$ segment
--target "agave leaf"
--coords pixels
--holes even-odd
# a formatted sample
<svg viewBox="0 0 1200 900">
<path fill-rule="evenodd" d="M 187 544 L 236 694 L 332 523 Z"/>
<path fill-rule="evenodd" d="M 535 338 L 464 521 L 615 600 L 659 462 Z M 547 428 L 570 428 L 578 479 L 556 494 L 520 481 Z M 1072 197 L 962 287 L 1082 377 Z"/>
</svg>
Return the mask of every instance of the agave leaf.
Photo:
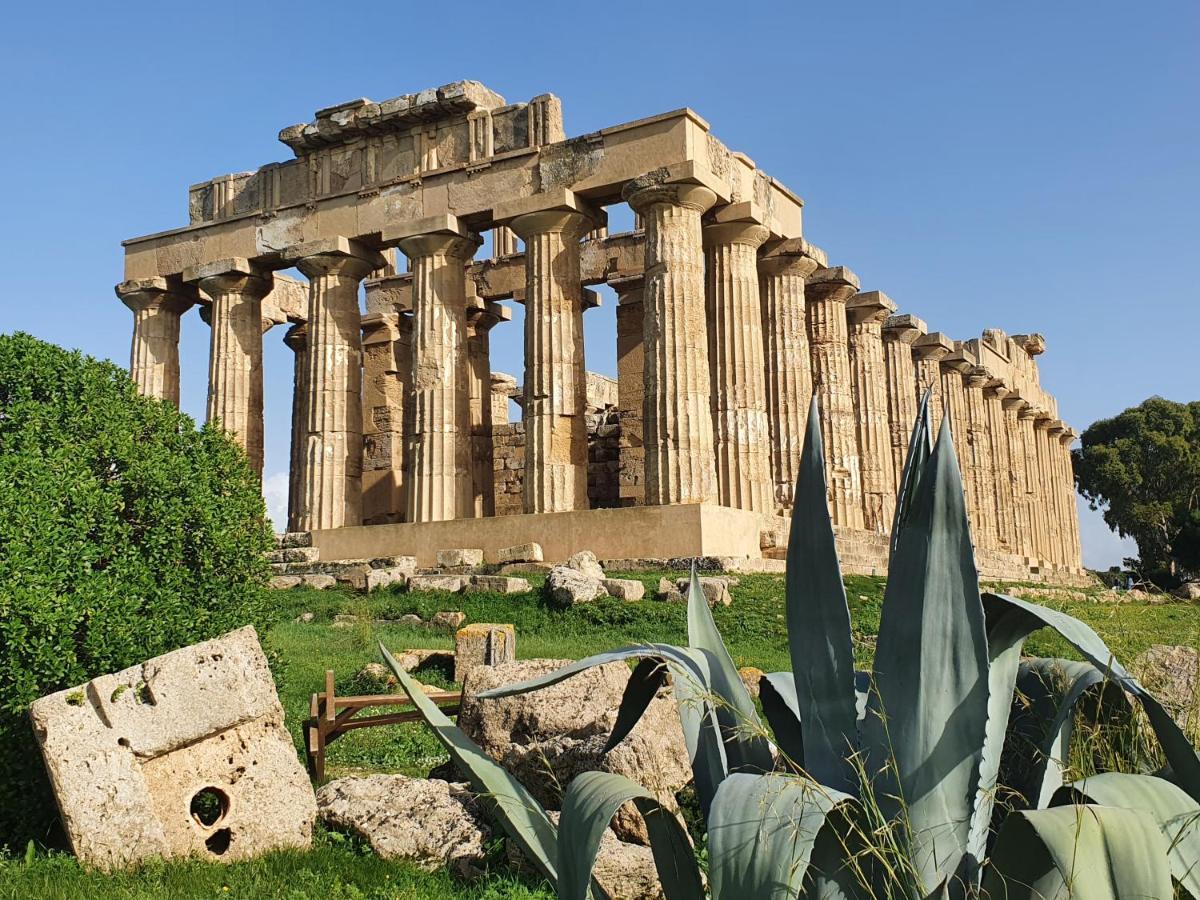
<svg viewBox="0 0 1200 900">
<path fill-rule="evenodd" d="M 826 788 L 807 778 L 774 774 L 764 775 L 732 774 L 721 784 L 708 821 L 712 900 L 743 900 L 754 899 L 789 900 L 797 896 L 808 874 L 814 846 L 828 816 L 840 804 L 854 801 L 849 795 Z"/>
<path fill-rule="evenodd" d="M 848 758 L 857 748 L 853 654 L 850 618 L 828 505 L 824 458 L 817 399 L 815 393 L 810 406 L 806 435 L 799 468 L 787 555 L 786 594 L 787 629 L 794 682 L 793 697 L 799 720 L 804 723 L 804 768 L 813 779 L 838 791 L 857 793 L 857 779 Z"/>
<path fill-rule="evenodd" d="M 397 662 L 381 642 L 379 647 L 386 663 L 392 670 L 402 688 L 428 725 L 462 771 L 468 775 L 474 792 L 491 798 L 498 818 L 507 832 L 528 858 L 552 884 L 558 883 L 556 830 L 540 805 L 519 781 L 489 757 L 456 726 L 427 696 L 407 672 Z"/>
<path fill-rule="evenodd" d="M 689 648 L 704 654 L 708 660 L 710 680 L 707 684 L 713 695 L 712 704 L 721 727 L 729 771 L 767 772 L 773 768 L 774 760 L 755 706 L 714 622 L 709 604 L 698 579 L 695 563 L 693 562 L 687 599 Z"/>
<path fill-rule="evenodd" d="M 1091 900 L 1127 900 L 1131 898 L 1171 898 L 1172 890 L 1167 841 L 1152 815 L 1142 810 L 1090 805 L 1078 805 L 1012 813 L 1000 831 L 983 884 L 983 895 L 991 900 L 1065 900 L 1070 897 Z"/>
<path fill-rule="evenodd" d="M 927 892 L 960 872 L 968 842 L 988 717 L 988 654 L 986 632 L 960 474 L 948 422 L 944 419 L 938 441 L 919 481 L 890 562 L 874 666 L 874 689 L 863 731 L 870 766 L 884 775 L 876 791 L 882 811 L 891 818 L 907 818 L 915 867 Z"/>
<path fill-rule="evenodd" d="M 691 844 L 678 819 L 643 787 L 620 775 L 594 771 L 580 774 L 570 784 L 564 798 L 558 838 L 558 895 L 561 900 L 586 900 L 597 853 L 603 835 L 615 813 L 624 803 L 632 801 L 644 817 L 656 866 L 666 900 L 695 900 L 703 895 L 702 881 Z"/>
<path fill-rule="evenodd" d="M 768 673 L 760 680 L 759 698 L 765 716 L 771 727 L 776 743 L 787 758 L 793 765 L 803 769 L 805 765 L 805 753 L 802 724 L 796 698 L 796 690 L 792 673 L 788 672 Z"/>
<path fill-rule="evenodd" d="M 665 682 L 668 672 L 668 667 L 657 658 L 648 657 L 642 659 L 635 667 L 626 685 L 618 711 L 616 722 L 604 749 L 605 754 L 623 740 L 636 725 Z"/>
<path fill-rule="evenodd" d="M 1065 639 L 1090 663 L 1117 683 L 1141 704 L 1154 731 L 1173 774 L 1173 779 L 1194 799 L 1200 801 L 1200 757 L 1178 725 L 1155 698 L 1115 659 L 1112 653 L 1096 633 L 1086 624 L 1064 613 L 1015 598 L 997 594 L 985 594 L 983 600 L 986 605 L 1010 605 L 1026 612 L 1032 624 L 1053 628 Z"/>
<path fill-rule="evenodd" d="M 906 520 L 918 482 L 923 473 L 932 448 L 932 429 L 930 421 L 929 406 L 932 388 L 927 388 L 921 398 L 917 416 L 911 433 L 897 496 L 897 501 L 890 536 L 890 554 L 895 555 L 899 535 Z"/>
<path fill-rule="evenodd" d="M 1144 810 L 1155 818 L 1167 839 L 1172 877 L 1195 898 L 1200 898 L 1200 805 L 1179 788 L 1155 776 L 1104 772 L 1062 788 L 1053 797 L 1054 806 L 1083 802 L 1115 807 Z"/>
</svg>

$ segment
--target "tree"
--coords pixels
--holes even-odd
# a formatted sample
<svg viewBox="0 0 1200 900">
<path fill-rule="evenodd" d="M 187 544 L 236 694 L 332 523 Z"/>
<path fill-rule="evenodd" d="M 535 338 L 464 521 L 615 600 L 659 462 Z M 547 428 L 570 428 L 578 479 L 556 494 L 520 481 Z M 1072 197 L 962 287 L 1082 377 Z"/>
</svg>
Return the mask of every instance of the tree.
<svg viewBox="0 0 1200 900">
<path fill-rule="evenodd" d="M 125 370 L 19 334 L 0 336 L 0 790 L 0 846 L 18 847 L 31 837 L 43 841 L 53 834 L 53 802 L 25 712 L 35 698 L 247 624 L 266 625 L 268 605 L 266 551 L 272 543 L 259 483 L 240 447 L 217 429 L 197 427 L 172 404 L 138 396 Z"/>
<path fill-rule="evenodd" d="M 1131 537 L 1137 543 L 1141 566 L 1145 574 L 1166 588 L 1191 575 L 1200 574 L 1200 402 L 1178 403 L 1153 397 L 1113 418 L 1095 422 L 1082 434 L 1081 447 L 1072 453 L 1076 484 L 1092 509 L 1103 509 L 1105 522 L 1123 536 Z"/>
</svg>

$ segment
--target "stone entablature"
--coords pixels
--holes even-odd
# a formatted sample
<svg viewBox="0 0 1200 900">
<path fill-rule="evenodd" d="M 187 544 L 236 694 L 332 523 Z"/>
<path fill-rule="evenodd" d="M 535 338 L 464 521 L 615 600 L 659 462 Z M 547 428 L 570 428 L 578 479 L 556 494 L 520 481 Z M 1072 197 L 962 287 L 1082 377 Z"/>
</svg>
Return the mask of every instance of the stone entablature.
<svg viewBox="0 0 1200 900">
<path fill-rule="evenodd" d="M 212 332 L 208 418 L 221 420 L 261 467 L 261 333 L 285 321 L 295 358 L 289 529 L 329 532 L 345 526 L 568 512 L 612 506 L 717 505 L 753 514 L 762 522 L 762 547 L 773 553 L 791 501 L 810 395 L 819 397 L 831 509 L 840 544 L 861 572 L 883 568 L 894 499 L 918 398 L 929 388 L 934 419 L 950 419 L 981 565 L 994 578 L 1082 571 L 1068 446 L 1075 436 L 1040 383 L 1035 357 L 1046 349 L 1042 336 L 990 330 L 963 342 L 931 329 L 803 238 L 800 198 L 712 135 L 706 122 L 688 108 L 565 139 L 559 100 L 548 93 L 516 106 L 472 81 L 379 102 L 360 99 L 318 111 L 313 122 L 284 129 L 279 136 L 298 158 L 193 186 L 188 227 L 125 241 L 126 277 L 117 292 L 136 315 L 130 373 L 144 393 L 177 401 L 179 316 L 197 303 Z M 582 316 L 600 302 L 589 286 L 605 283 L 616 291 L 618 378 L 590 401 L 601 383 L 584 368 Z M 525 304 L 523 387 L 490 367 L 490 331 L 512 318 L 503 300 Z M 635 210 L 635 231 L 609 235 L 605 207 L 622 202 Z M 491 259 L 475 259 L 485 230 L 493 232 Z M 521 422 L 508 422 L 509 399 L 521 406 Z M 278 274 L 295 265 L 308 283 Z M 357 304 L 365 283 L 367 313 Z"/>
</svg>

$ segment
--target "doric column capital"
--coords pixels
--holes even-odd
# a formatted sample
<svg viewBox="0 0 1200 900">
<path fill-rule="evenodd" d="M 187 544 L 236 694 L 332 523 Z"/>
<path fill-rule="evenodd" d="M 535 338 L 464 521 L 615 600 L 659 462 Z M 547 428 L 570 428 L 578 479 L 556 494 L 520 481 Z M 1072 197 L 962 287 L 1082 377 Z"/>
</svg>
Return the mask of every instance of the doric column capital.
<svg viewBox="0 0 1200 900">
<path fill-rule="evenodd" d="M 571 191 L 560 188 L 551 191 L 498 204 L 493 208 L 493 218 L 497 223 L 508 227 L 524 240 L 534 233 L 561 232 L 569 236 L 571 240 L 577 240 L 590 231 L 607 226 L 607 215 L 603 210 L 595 208 Z"/>
<path fill-rule="evenodd" d="M 236 293 L 261 300 L 273 290 L 274 283 L 270 272 L 264 272 L 245 258 L 228 258 L 185 269 L 182 276 L 184 281 L 195 285 L 206 295 L 211 297 L 217 294 Z"/>
<path fill-rule="evenodd" d="M 853 324 L 875 324 L 882 325 L 896 310 L 896 304 L 884 293 L 880 291 L 858 292 L 847 301 L 847 313 L 849 321 Z"/>
<path fill-rule="evenodd" d="M 759 261 L 760 272 L 769 275 L 794 275 L 806 279 L 818 269 L 827 266 L 828 262 L 825 252 L 802 238 L 795 238 L 777 242 L 769 242 Z"/>
<path fill-rule="evenodd" d="M 372 345 L 395 342 L 400 336 L 400 315 L 395 313 L 371 313 L 361 317 L 362 340 L 364 348 Z"/>
<path fill-rule="evenodd" d="M 629 181 L 622 190 L 622 197 L 636 212 L 641 213 L 656 205 L 665 204 L 683 207 L 703 213 L 709 210 L 718 200 L 716 193 L 703 185 L 688 183 L 664 183 L 653 180 L 653 174 Z"/>
<path fill-rule="evenodd" d="M 1054 420 L 1051 414 L 1047 411 L 1043 409 L 1036 409 L 1034 423 L 1036 429 L 1040 431 L 1050 431 L 1053 426 Z"/>
<path fill-rule="evenodd" d="M 882 334 L 885 341 L 893 341 L 910 345 L 927 333 L 927 326 L 924 320 L 910 314 L 890 315 L 882 326 Z"/>
<path fill-rule="evenodd" d="M 292 263 L 309 279 L 327 275 L 334 275 L 361 279 L 373 271 L 385 268 L 388 262 L 382 254 L 368 249 L 357 242 L 341 237 L 299 244 L 289 249 L 282 255 L 285 261 Z"/>
<path fill-rule="evenodd" d="M 480 298 L 476 304 L 471 302 L 477 298 L 468 298 L 468 306 L 467 311 L 468 325 L 476 334 L 488 331 L 496 325 L 502 322 L 509 322 L 512 318 L 512 312 L 510 308 L 494 301 L 486 301 Z"/>
<path fill-rule="evenodd" d="M 482 242 L 482 238 L 462 224 L 456 216 L 440 215 L 405 222 L 391 228 L 383 229 L 382 242 L 386 245 L 396 245 L 408 257 L 444 256 L 466 260 L 472 257 Z"/>
<path fill-rule="evenodd" d="M 971 353 L 965 349 L 962 342 L 955 341 L 952 352 L 940 360 L 942 368 L 952 370 L 965 375 L 977 365 L 977 361 Z"/>
<path fill-rule="evenodd" d="M 933 361 L 940 361 L 954 350 L 954 344 L 946 335 L 940 332 L 932 332 L 922 336 L 913 343 L 913 353 L 918 359 Z"/>
<path fill-rule="evenodd" d="M 643 302 L 645 281 L 643 273 L 634 275 L 609 277 L 607 283 L 617 295 L 618 306 L 626 305 Z"/>
<path fill-rule="evenodd" d="M 967 388 L 982 390 L 986 389 L 993 380 L 991 373 L 985 367 L 979 366 L 974 366 L 967 374 L 965 379 Z"/>
<path fill-rule="evenodd" d="M 846 302 L 857 293 L 860 285 L 857 275 L 847 267 L 838 266 L 817 268 L 806 280 L 806 293 L 811 299 L 819 301 L 830 300 L 836 302 Z"/>
<path fill-rule="evenodd" d="M 194 289 L 187 285 L 177 285 L 161 277 L 125 281 L 115 286 L 115 293 L 127 307 L 135 312 L 150 309 L 157 309 L 178 315 L 184 312 L 199 301 Z"/>
<path fill-rule="evenodd" d="M 1057 435 L 1061 444 L 1065 447 L 1069 447 L 1079 436 L 1071 427 L 1065 426 L 1064 422 L 1064 428 L 1062 432 Z"/>
<path fill-rule="evenodd" d="M 1063 434 L 1067 429 L 1065 424 L 1062 420 L 1054 419 L 1048 425 L 1047 430 L 1052 436 L 1057 437 Z"/>
<path fill-rule="evenodd" d="M 706 249 L 714 246 L 734 244 L 748 246 L 756 251 L 768 239 L 770 232 L 766 227 L 754 222 L 729 222 L 731 223 L 712 224 L 704 226 L 702 230 L 703 245 Z"/>
<path fill-rule="evenodd" d="M 1018 413 L 1018 419 L 1025 420 L 1035 421 L 1040 414 L 1039 410 L 1027 401 L 1019 398 Z"/>
<path fill-rule="evenodd" d="M 987 385 L 985 389 L 985 396 L 999 400 L 1002 402 L 1008 397 L 1011 392 L 1009 388 L 1001 381 L 993 379 Z"/>
<path fill-rule="evenodd" d="M 302 353 L 306 350 L 308 341 L 308 334 L 307 323 L 298 323 L 290 326 L 285 333 L 283 337 L 283 343 L 296 353 Z"/>
</svg>

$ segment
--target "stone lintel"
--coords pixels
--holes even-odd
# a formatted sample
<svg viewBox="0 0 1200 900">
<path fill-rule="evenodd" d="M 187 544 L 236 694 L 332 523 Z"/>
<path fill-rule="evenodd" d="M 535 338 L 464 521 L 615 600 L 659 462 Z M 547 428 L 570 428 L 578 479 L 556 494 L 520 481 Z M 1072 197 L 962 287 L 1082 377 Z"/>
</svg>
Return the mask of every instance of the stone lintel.
<svg viewBox="0 0 1200 900">
<path fill-rule="evenodd" d="M 877 322 L 881 324 L 888 319 L 897 307 L 895 303 L 884 293 L 880 291 L 858 292 L 847 301 L 847 310 L 850 320 L 856 323 Z"/>
<path fill-rule="evenodd" d="M 1012 340 L 1026 352 L 1031 357 L 1043 354 L 1046 348 L 1046 342 L 1044 336 L 1038 333 L 1030 334 L 1018 334 L 1012 336 Z"/>
<path fill-rule="evenodd" d="M 943 333 L 939 332 L 931 332 L 920 337 L 913 344 L 913 352 L 922 358 L 937 361 L 942 359 L 954 350 L 954 342 Z"/>
<path fill-rule="evenodd" d="M 206 278 L 227 275 L 238 275 L 262 277 L 267 277 L 261 268 L 252 263 L 248 259 L 240 257 L 235 257 L 215 261 L 183 269 L 182 278 L 185 282 L 196 282 Z"/>
<path fill-rule="evenodd" d="M 631 303 L 640 303 L 643 299 L 641 292 L 644 286 L 644 275 L 640 273 L 633 275 L 614 276 L 607 279 L 607 284 L 618 294 L 618 305 L 627 305 Z"/>
<path fill-rule="evenodd" d="M 515 219 L 526 215 L 543 212 L 577 212 L 589 219 L 593 227 L 605 227 L 607 223 L 607 215 L 602 209 L 596 208 L 573 191 L 563 188 L 556 188 L 547 192 L 500 202 L 493 209 L 493 219 L 497 225 L 511 225 Z"/>
<path fill-rule="evenodd" d="M 404 221 L 383 230 L 381 234 L 381 243 L 385 246 L 396 246 L 404 239 L 429 235 L 451 235 L 467 239 L 474 237 L 473 232 L 469 229 L 454 215 L 443 214 Z"/>
<path fill-rule="evenodd" d="M 719 224 L 747 222 L 761 224 L 766 221 L 766 213 L 760 206 L 752 201 L 743 201 L 739 202 L 721 205 L 715 208 L 708 214 L 709 224 Z"/>
<path fill-rule="evenodd" d="M 979 362 L 966 347 L 963 342 L 955 341 L 953 351 L 940 361 L 943 366 L 954 369 L 960 373 L 965 374 L 975 367 Z"/>
<path fill-rule="evenodd" d="M 357 259 L 375 269 L 383 268 L 387 261 L 383 255 L 367 248 L 357 241 L 345 237 L 340 236 L 298 244 L 288 248 L 281 257 L 284 262 L 295 264 L 307 258 L 322 256 L 340 257 Z"/>
<path fill-rule="evenodd" d="M 885 339 L 898 341 L 902 343 L 911 344 L 927 333 L 927 325 L 923 319 L 911 314 L 902 314 L 898 315 L 892 315 L 884 322 L 882 331 Z"/>
<path fill-rule="evenodd" d="M 581 305 L 584 310 L 598 308 L 602 305 L 602 299 L 599 293 L 590 289 L 584 288 L 581 292 Z"/>
</svg>

